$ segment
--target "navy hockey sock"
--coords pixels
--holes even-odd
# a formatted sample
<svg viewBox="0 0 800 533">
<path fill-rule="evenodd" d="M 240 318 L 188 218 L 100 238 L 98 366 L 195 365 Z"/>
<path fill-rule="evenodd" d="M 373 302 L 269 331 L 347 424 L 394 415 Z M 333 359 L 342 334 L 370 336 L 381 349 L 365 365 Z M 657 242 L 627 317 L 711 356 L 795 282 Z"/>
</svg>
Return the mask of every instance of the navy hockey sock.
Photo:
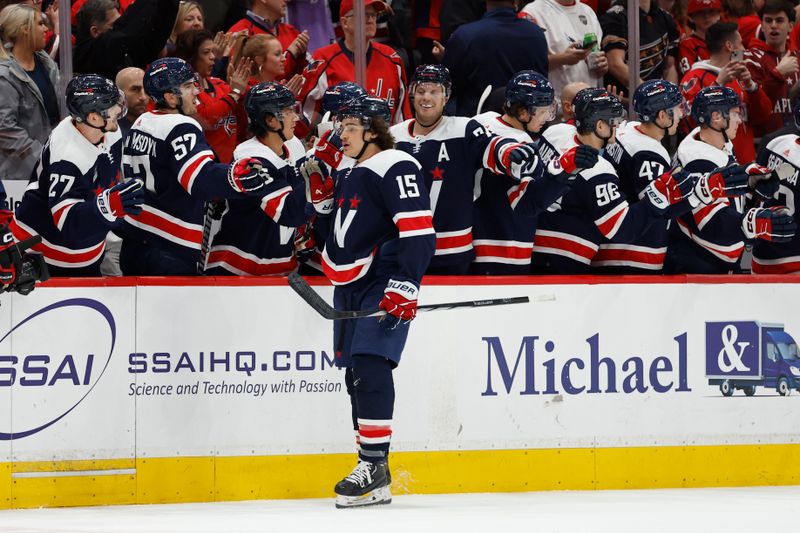
<svg viewBox="0 0 800 533">
<path fill-rule="evenodd" d="M 391 426 L 395 394 L 392 371 L 394 364 L 384 357 L 372 355 L 354 355 L 353 360 L 353 380 L 357 409 L 357 418 L 360 447 L 359 455 L 362 460 L 379 463 L 387 460 L 389 451 L 392 430 Z"/>
<path fill-rule="evenodd" d="M 357 449 L 360 451 L 360 443 L 359 428 L 357 420 L 358 416 L 355 388 L 353 384 L 353 371 L 352 367 L 345 368 L 345 380 L 346 390 L 349 396 L 351 404 L 351 414 L 353 427 Z"/>
</svg>

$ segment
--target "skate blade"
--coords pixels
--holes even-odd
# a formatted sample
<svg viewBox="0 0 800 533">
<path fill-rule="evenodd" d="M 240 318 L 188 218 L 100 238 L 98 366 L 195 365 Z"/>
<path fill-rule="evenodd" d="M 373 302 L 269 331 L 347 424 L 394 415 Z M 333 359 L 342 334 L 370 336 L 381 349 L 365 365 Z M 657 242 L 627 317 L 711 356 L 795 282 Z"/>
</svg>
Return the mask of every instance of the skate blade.
<svg viewBox="0 0 800 533">
<path fill-rule="evenodd" d="M 391 504 L 391 494 L 389 486 L 385 486 L 376 489 L 370 492 L 360 496 L 349 496 L 337 495 L 335 506 L 340 509 L 345 508 L 362 507 L 376 505 Z"/>
</svg>

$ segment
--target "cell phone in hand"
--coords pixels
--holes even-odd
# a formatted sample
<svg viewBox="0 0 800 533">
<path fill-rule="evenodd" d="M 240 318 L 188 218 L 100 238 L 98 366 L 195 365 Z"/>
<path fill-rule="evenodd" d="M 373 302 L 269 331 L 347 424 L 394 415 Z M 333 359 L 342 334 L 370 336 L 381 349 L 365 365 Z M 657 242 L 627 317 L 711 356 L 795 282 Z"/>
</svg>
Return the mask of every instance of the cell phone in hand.
<svg viewBox="0 0 800 533">
<path fill-rule="evenodd" d="M 734 50 L 731 55 L 731 61 L 743 61 L 744 57 L 744 51 L 742 50 Z"/>
</svg>

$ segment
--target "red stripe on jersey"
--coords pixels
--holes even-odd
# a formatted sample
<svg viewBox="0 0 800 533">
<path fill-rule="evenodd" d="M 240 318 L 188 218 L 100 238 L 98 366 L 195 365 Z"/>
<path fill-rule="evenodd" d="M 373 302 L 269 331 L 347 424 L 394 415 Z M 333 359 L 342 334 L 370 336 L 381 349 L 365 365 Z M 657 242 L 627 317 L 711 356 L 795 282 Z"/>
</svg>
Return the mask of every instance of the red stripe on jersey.
<svg viewBox="0 0 800 533">
<path fill-rule="evenodd" d="M 596 225 L 602 234 L 607 238 L 611 239 L 616 233 L 622 221 L 627 214 L 629 208 L 626 202 L 618 206 L 610 212 L 611 216 L 610 216 L 601 222 L 596 221 Z"/>
<path fill-rule="evenodd" d="M 540 248 L 549 248 L 557 250 L 561 250 L 584 258 L 590 262 L 598 251 L 594 248 L 569 239 L 567 236 L 561 237 L 550 235 L 543 235 L 537 232 L 534 242 L 534 250 L 538 252 Z"/>
<path fill-rule="evenodd" d="M 455 248 L 460 248 L 466 246 L 470 246 L 472 243 L 472 236 L 471 232 L 467 232 L 466 234 L 462 235 L 439 237 L 437 234 L 436 245 L 436 251 Z"/>
<path fill-rule="evenodd" d="M 433 233 L 432 214 L 426 214 L 426 215 L 397 218 L 395 224 L 399 231 L 401 237 L 408 233 L 413 233 L 413 235 L 405 235 L 406 236 L 413 236 L 419 234 L 420 232 L 427 233 Z"/>
<path fill-rule="evenodd" d="M 343 268 L 337 266 L 329 261 L 326 253 L 322 253 L 321 264 L 323 272 L 333 285 L 345 285 L 363 276 L 369 268 L 372 262 L 372 255 L 362 264 L 356 264 L 352 266 Z"/>
<path fill-rule="evenodd" d="M 213 161 L 213 156 L 209 154 L 203 154 L 186 167 L 179 175 L 179 182 L 187 192 L 191 193 L 191 189 L 195 175 L 199 168 L 208 161 Z"/>
<path fill-rule="evenodd" d="M 59 247 L 57 248 L 43 240 L 38 244 L 33 246 L 31 249 L 42 254 L 45 258 L 62 264 L 58 266 L 71 267 L 80 267 L 89 265 L 101 259 L 105 248 L 105 240 L 90 248 L 83 249 L 80 251 L 72 251 L 65 247 Z M 12 220 L 10 227 L 11 232 L 15 240 L 19 242 L 33 237 L 33 234 L 24 229 L 17 224 L 16 220 Z"/>
<path fill-rule="evenodd" d="M 177 238 L 189 242 L 198 244 L 202 243 L 202 231 L 186 228 L 178 224 L 160 216 L 157 214 L 146 210 L 137 215 L 126 215 L 129 217 L 144 224 L 151 226 Z"/>
<path fill-rule="evenodd" d="M 769 264 L 761 263 L 758 258 L 754 257 L 751 266 L 753 274 L 790 274 L 800 272 L 800 257 L 797 257 L 792 260 L 775 264 Z"/>
<path fill-rule="evenodd" d="M 486 150 L 485 159 L 486 157 L 486 167 L 496 173 L 502 173 L 498 170 L 497 165 L 496 150 L 497 146 L 501 140 L 501 138 L 497 137 L 492 139 Z"/>
<path fill-rule="evenodd" d="M 247 275 L 255 276 L 288 274 L 296 268 L 297 262 L 294 256 L 284 261 L 269 263 L 261 263 L 230 250 L 212 249 L 208 257 L 208 262 L 209 267 L 217 263 L 225 263 Z M 221 268 L 226 268 L 220 264 Z"/>
<path fill-rule="evenodd" d="M 285 201 L 285 199 L 291 191 L 291 189 L 287 187 L 285 190 L 277 191 L 277 195 L 273 197 L 266 197 L 262 203 L 262 209 L 272 220 L 277 221 L 280 217 Z"/>
<path fill-rule="evenodd" d="M 639 263 L 651 265 L 663 265 L 666 256 L 666 252 L 654 250 L 650 251 L 626 249 L 611 249 L 601 247 L 595 256 L 592 262 L 622 261 L 634 263 Z"/>
<path fill-rule="evenodd" d="M 524 194 L 529 184 L 532 182 L 532 178 L 524 178 L 518 185 L 511 188 L 508 192 L 508 198 L 512 209 L 515 208 L 521 198 Z"/>
<path fill-rule="evenodd" d="M 508 245 L 495 244 L 491 245 L 481 244 L 475 244 L 474 247 L 477 257 L 500 257 L 512 259 L 530 259 L 533 248 Z"/>
<path fill-rule="evenodd" d="M 67 215 L 70 209 L 83 200 L 75 200 L 67 203 L 61 207 L 53 213 L 53 219 L 56 226 L 60 231 L 63 226 L 63 222 Z"/>
<path fill-rule="evenodd" d="M 695 223 L 699 229 L 702 229 L 708 222 L 715 212 L 730 204 L 727 199 L 721 199 L 723 200 L 716 201 L 710 204 L 699 207 L 692 213 Z"/>
</svg>

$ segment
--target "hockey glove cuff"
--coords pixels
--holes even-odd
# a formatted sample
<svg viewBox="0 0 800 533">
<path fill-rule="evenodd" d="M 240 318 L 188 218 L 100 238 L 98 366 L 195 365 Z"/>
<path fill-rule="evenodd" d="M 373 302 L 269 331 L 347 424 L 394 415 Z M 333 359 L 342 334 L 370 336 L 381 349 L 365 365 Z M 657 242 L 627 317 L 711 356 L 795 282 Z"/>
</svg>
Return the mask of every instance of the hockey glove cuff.
<svg viewBox="0 0 800 533">
<path fill-rule="evenodd" d="M 645 197 L 647 197 L 653 207 L 662 213 L 670 206 L 678 203 L 683 200 L 692 192 L 695 182 L 689 173 L 683 170 L 674 170 L 665 173 L 654 180 L 644 189 Z"/>
<path fill-rule="evenodd" d="M 332 169 L 337 169 L 343 158 L 343 153 L 332 144 L 333 143 L 328 142 L 326 137 L 322 137 L 316 144 L 314 148 L 314 156 L 327 165 Z"/>
<path fill-rule="evenodd" d="M 311 203 L 317 213 L 321 215 L 330 215 L 333 210 L 335 185 L 332 178 L 326 175 L 326 169 L 315 157 L 311 157 L 304 161 L 299 170 L 305 181 L 306 193 L 307 201 Z"/>
<path fill-rule="evenodd" d="M 22 268 L 22 255 L 10 231 L 4 225 L 0 229 L 0 282 L 3 286 L 7 286 L 15 282 L 18 273 Z"/>
<path fill-rule="evenodd" d="M 380 318 L 380 324 L 384 329 L 393 330 L 402 322 L 407 323 L 415 318 L 417 310 L 417 304 L 418 288 L 414 282 L 390 279 L 384 292 L 384 296 L 379 305 L 380 309 L 385 310 L 388 314 Z"/>
<path fill-rule="evenodd" d="M 744 166 L 738 165 L 730 165 L 730 166 L 715 170 L 709 174 L 701 176 L 697 181 L 694 190 L 695 195 L 699 202 L 706 205 L 710 204 L 719 199 L 740 196 L 746 193 L 748 189 L 748 174 Z"/>
</svg>

